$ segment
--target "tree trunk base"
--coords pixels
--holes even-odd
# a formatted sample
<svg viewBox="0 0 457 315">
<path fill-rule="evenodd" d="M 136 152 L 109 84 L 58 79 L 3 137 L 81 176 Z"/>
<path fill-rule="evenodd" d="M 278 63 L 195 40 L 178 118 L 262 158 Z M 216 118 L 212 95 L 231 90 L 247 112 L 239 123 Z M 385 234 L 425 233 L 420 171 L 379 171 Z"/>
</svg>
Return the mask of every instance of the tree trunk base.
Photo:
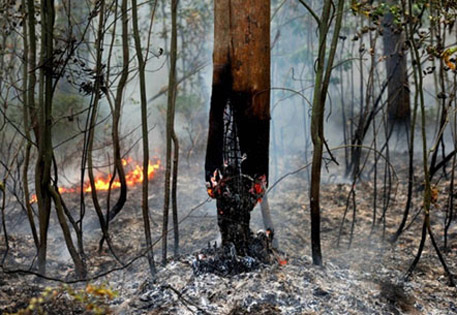
<svg viewBox="0 0 457 315">
<path fill-rule="evenodd" d="M 217 211 L 218 225 L 220 230 L 222 246 L 226 246 L 230 243 L 234 245 L 236 250 L 239 255 L 246 255 L 248 250 L 249 242 L 252 233 L 249 228 L 250 218 L 250 209 L 237 209 L 238 207 L 230 202 L 219 200 L 217 202 Z"/>
<path fill-rule="evenodd" d="M 274 235 L 273 231 L 268 230 L 266 231 L 260 231 L 256 234 L 248 232 L 249 237 L 245 242 L 244 254 L 238 252 L 234 243 L 228 241 L 218 248 L 216 243 L 212 246 L 208 243 L 208 248 L 203 250 L 195 255 L 195 259 L 192 263 L 193 270 L 195 275 L 207 273 L 213 273 L 222 276 L 230 276 L 259 269 L 263 265 L 268 265 L 276 263 L 283 265 L 287 261 L 280 258 L 280 253 L 273 248 L 272 244 Z"/>
<path fill-rule="evenodd" d="M 239 255 L 247 255 L 252 232 L 249 227 L 250 219 L 250 213 L 257 203 L 261 201 L 266 189 L 266 176 L 261 176 L 255 179 L 243 174 L 234 175 L 229 167 L 226 167 L 220 175 L 217 171 L 211 180 L 212 186 L 208 186 L 208 192 L 211 197 L 217 199 L 217 211 L 218 225 L 221 233 L 222 245 L 224 246 L 230 243 L 234 245 L 236 250 Z"/>
</svg>

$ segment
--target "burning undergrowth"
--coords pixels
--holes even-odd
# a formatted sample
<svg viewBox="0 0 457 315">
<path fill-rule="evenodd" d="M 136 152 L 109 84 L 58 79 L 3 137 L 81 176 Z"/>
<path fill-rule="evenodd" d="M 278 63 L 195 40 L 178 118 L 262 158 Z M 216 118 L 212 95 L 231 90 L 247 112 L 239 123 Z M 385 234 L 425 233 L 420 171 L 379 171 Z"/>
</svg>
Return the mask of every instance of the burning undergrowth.
<svg viewBox="0 0 457 315">
<path fill-rule="evenodd" d="M 394 233 L 400 221 L 405 198 L 406 186 L 400 185 L 385 220 L 386 232 L 378 222 L 371 234 L 374 188 L 368 181 L 357 185 L 358 196 L 353 245 L 349 249 L 350 222 L 345 222 L 339 247 L 337 241 L 348 194 L 351 188 L 350 184 L 331 184 L 322 186 L 322 240 L 324 256 L 324 267 L 313 266 L 310 255 L 308 201 L 303 173 L 290 177 L 269 194 L 270 205 L 276 225 L 274 238 L 278 240 L 280 248 L 286 255 L 273 252 L 271 264 L 261 262 L 257 257 L 257 264 L 251 264 L 250 255 L 240 255 L 227 247 L 215 248 L 214 241 L 219 243 L 215 203 L 207 203 L 191 212 L 207 196 L 201 185 L 195 185 L 195 178 L 202 178 L 196 173 L 181 174 L 179 183 L 182 222 L 180 226 L 182 256 L 170 259 L 166 267 L 157 265 L 158 273 L 154 282 L 150 278 L 146 259 L 140 259 L 127 267 L 94 281 L 94 285 L 105 284 L 118 295 L 108 303 L 110 310 L 116 314 L 272 314 L 345 313 L 395 314 L 408 313 L 457 313 L 456 290 L 447 286 L 447 279 L 428 241 L 421 261 L 409 282 L 404 280 L 405 273 L 417 251 L 421 226 L 421 214 L 409 223 L 408 228 L 395 246 L 382 239 Z M 115 251 L 124 262 L 128 262 L 144 250 L 140 202 L 142 189 L 132 188 L 124 210 L 109 226 Z M 45 286 L 59 287 L 55 282 L 35 283 L 29 276 L 1 274 L 0 289 L 1 312 L 13 312 L 27 306 L 32 297 L 39 297 Z M 97 252 L 100 230 L 95 228 L 87 237 L 86 249 L 90 256 L 90 275 L 98 275 L 119 266 L 106 249 L 101 253 Z M 27 248 L 33 248 L 33 239 L 16 235 L 11 227 L 11 234 L 8 267 L 29 266 L 33 258 L 33 253 L 27 257 L 23 255 Z M 62 252 L 62 238 L 57 234 L 50 242 L 49 268 L 54 276 L 64 279 L 74 274 L 72 262 L 56 255 Z M 150 199 L 153 239 L 160 239 L 162 205 L 160 196 L 164 186 L 158 181 L 152 181 Z M 457 225 L 453 224 L 449 232 L 451 236 L 445 257 L 452 272 L 457 271 Z M 438 240 L 442 244 L 442 222 L 445 212 L 440 210 L 447 198 L 439 198 L 433 209 L 432 224 Z M 262 228 L 259 210 L 251 211 L 251 227 L 255 230 Z M 62 314 L 61 310 L 68 310 L 67 299 L 55 307 L 55 314 Z M 70 208 L 78 208 L 78 199 L 71 200 L 71 194 L 66 194 Z M 421 205 L 421 191 L 414 195 L 414 204 Z M 161 249 L 158 243 L 155 247 L 156 260 Z M 264 239 L 266 231 L 252 236 Z M 75 285 L 80 289 L 87 284 Z M 260 252 L 271 245 L 262 246 Z"/>
<path fill-rule="evenodd" d="M 143 169 L 139 162 L 134 160 L 133 158 L 128 157 L 122 160 L 122 164 L 125 169 L 125 184 L 129 187 L 134 187 L 141 184 L 144 180 Z M 94 186 L 97 191 L 108 191 L 118 189 L 121 187 L 121 180 L 117 177 L 110 174 L 99 173 L 94 179 Z M 152 180 L 157 172 L 160 168 L 161 163 L 159 159 L 155 159 L 154 161 L 149 161 L 148 166 L 148 180 Z M 60 194 L 70 194 L 78 193 L 81 191 L 81 187 L 77 185 L 67 187 L 61 186 L 58 189 Z M 83 185 L 82 190 L 83 192 L 88 193 L 92 191 L 92 187 L 88 179 Z M 36 203 L 37 197 L 35 194 L 30 197 L 30 203 Z"/>
</svg>

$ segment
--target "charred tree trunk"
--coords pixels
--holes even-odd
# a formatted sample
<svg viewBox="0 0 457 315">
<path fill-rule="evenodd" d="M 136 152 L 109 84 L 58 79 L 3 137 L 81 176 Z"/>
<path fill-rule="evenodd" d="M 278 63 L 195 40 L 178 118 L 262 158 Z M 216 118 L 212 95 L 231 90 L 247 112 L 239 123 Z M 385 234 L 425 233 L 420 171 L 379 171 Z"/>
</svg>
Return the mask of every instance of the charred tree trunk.
<svg viewBox="0 0 457 315">
<path fill-rule="evenodd" d="M 386 57 L 386 65 L 388 84 L 388 119 L 390 132 L 393 130 L 390 128 L 402 127 L 400 126 L 408 127 L 410 123 L 411 110 L 410 107 L 410 94 L 408 81 L 407 64 L 407 58 L 404 52 L 405 40 L 404 34 L 399 26 L 396 26 L 393 15 L 390 11 L 385 14 L 383 24 L 383 31 L 384 53 Z M 389 1 L 391 4 L 395 1 Z"/>
<path fill-rule="evenodd" d="M 212 93 L 205 169 L 208 192 L 212 197 L 217 199 L 218 223 L 222 237 L 222 245 L 233 243 L 239 254 L 246 254 L 250 236 L 250 212 L 261 198 L 267 185 L 269 156 L 270 96 L 270 1 L 216 0 L 214 6 L 215 21 L 214 38 Z"/>
<path fill-rule="evenodd" d="M 409 40 L 411 43 L 412 57 L 416 65 L 413 72 L 414 81 L 417 88 L 415 92 L 415 106 L 420 107 L 421 119 L 422 153 L 423 159 L 424 185 L 423 200 L 424 218 L 421 239 L 418 251 L 414 260 L 406 273 L 406 279 L 410 276 L 416 267 L 419 261 L 423 251 L 427 234 L 430 236 L 430 239 L 438 257 L 449 279 L 449 284 L 455 287 L 454 277 L 448 267 L 435 240 L 431 224 L 431 218 L 432 188 L 429 174 L 430 170 L 428 164 L 428 156 L 426 130 L 426 125 L 425 106 L 423 74 L 419 49 L 414 39 L 414 28 L 410 25 L 406 25 L 405 29 Z M 408 12 L 411 17 L 413 4 L 412 0 L 408 0 Z"/>
</svg>

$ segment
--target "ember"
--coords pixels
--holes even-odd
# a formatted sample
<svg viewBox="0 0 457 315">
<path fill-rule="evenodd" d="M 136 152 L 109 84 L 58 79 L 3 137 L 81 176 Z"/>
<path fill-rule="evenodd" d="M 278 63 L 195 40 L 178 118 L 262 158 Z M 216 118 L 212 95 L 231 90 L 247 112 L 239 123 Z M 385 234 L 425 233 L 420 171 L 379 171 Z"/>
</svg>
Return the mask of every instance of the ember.
<svg viewBox="0 0 457 315">
<path fill-rule="evenodd" d="M 127 186 L 132 187 L 138 185 L 142 183 L 144 178 L 143 175 L 143 168 L 138 162 L 134 162 L 133 158 L 128 158 L 126 159 L 122 159 L 122 163 L 129 171 L 125 174 Z M 95 178 L 95 186 L 97 191 L 107 191 L 111 188 L 111 189 L 115 189 L 120 188 L 121 184 L 117 178 L 110 184 L 112 174 L 107 175 L 100 175 Z M 154 178 L 155 174 L 160 167 L 160 160 L 156 160 L 155 164 L 149 160 L 148 173 L 148 181 Z M 61 194 L 68 193 L 74 193 L 80 191 L 79 187 L 59 187 L 59 191 Z M 86 182 L 83 188 L 84 192 L 91 192 L 92 188 L 89 182 Z M 37 201 L 37 197 L 34 193 L 30 199 L 30 203 L 34 203 Z"/>
</svg>

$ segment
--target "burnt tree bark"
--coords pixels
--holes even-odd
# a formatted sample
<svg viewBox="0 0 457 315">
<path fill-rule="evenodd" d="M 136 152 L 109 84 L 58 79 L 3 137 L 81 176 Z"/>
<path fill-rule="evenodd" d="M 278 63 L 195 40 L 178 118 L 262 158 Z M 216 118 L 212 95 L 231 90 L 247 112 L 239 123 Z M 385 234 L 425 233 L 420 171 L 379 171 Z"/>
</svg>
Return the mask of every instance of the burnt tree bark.
<svg viewBox="0 0 457 315">
<path fill-rule="evenodd" d="M 384 54 L 386 57 L 386 65 L 388 84 L 388 116 L 389 128 L 404 126 L 409 126 L 411 113 L 410 104 L 410 93 L 408 81 L 407 64 L 407 58 L 404 51 L 405 41 L 405 36 L 400 27 L 395 24 L 393 13 L 389 11 L 384 15 L 383 26 L 383 32 Z M 388 4 L 392 4 L 396 1 L 389 1 Z"/>
<path fill-rule="evenodd" d="M 270 109 L 270 1 L 216 0 L 214 5 L 215 25 L 214 32 L 213 77 L 208 139 L 205 168 L 209 195 L 217 199 L 218 223 L 222 237 L 222 245 L 233 243 L 239 254 L 246 254 L 251 232 L 249 228 L 250 212 L 263 195 L 268 178 Z"/>
</svg>

